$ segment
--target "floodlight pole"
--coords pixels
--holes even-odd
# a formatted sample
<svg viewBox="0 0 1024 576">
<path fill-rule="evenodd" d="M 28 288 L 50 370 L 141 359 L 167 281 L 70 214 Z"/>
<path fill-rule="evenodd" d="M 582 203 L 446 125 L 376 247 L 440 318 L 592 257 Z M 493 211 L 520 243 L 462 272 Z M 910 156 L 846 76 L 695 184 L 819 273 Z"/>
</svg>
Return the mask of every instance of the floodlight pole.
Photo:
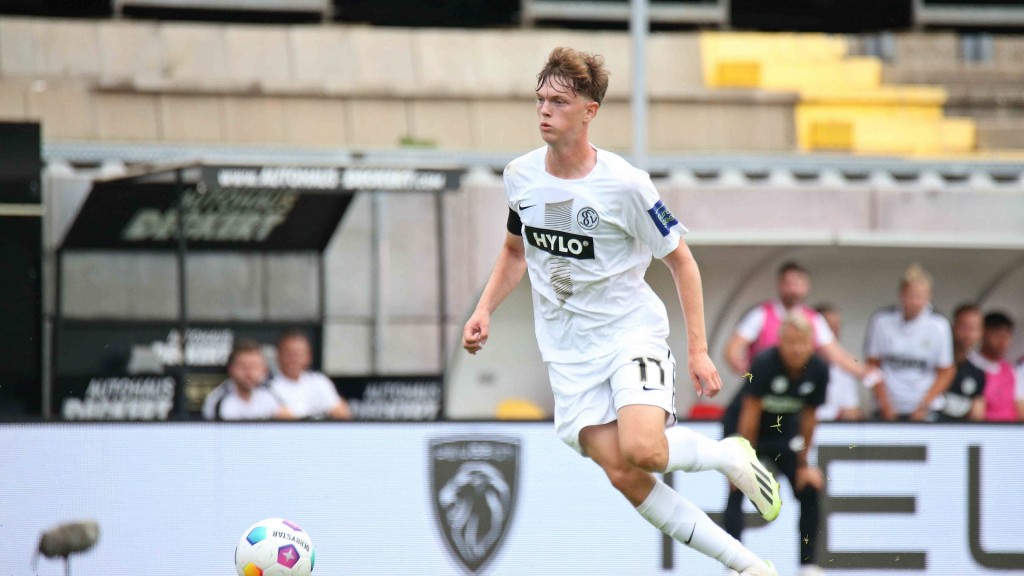
<svg viewBox="0 0 1024 576">
<path fill-rule="evenodd" d="M 632 46 L 632 100 L 631 104 L 632 116 L 632 162 L 638 168 L 648 171 L 648 108 L 646 47 L 649 30 L 648 0 L 631 0 L 630 27 Z"/>
</svg>

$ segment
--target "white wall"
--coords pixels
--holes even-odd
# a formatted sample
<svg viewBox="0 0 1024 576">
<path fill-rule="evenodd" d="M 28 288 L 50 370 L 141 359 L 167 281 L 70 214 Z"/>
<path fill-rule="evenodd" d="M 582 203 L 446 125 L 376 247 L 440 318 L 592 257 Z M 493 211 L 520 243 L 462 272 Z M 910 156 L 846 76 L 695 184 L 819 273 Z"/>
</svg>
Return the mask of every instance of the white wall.
<svg viewBox="0 0 1024 576">
<path fill-rule="evenodd" d="M 27 574 L 41 532 L 61 522 L 93 518 L 101 525 L 97 548 L 72 559 L 72 573 L 78 576 L 182 575 L 203 576 L 233 574 L 233 550 L 244 529 L 262 518 L 283 517 L 299 523 L 317 547 L 314 574 L 349 576 L 446 576 L 466 573 L 448 550 L 436 516 L 431 441 L 503 439 L 518 445 L 514 471 L 503 476 L 516 493 L 507 530 L 484 573 L 491 576 L 642 576 L 722 573 L 719 565 L 678 543 L 671 547 L 672 569 L 662 570 L 663 536 L 641 519 L 590 461 L 579 457 L 557 440 L 550 424 L 372 424 L 323 422 L 263 424 L 76 424 L 0 425 L 0 452 L 5 455 L 4 473 L 0 475 L 0 554 L 3 574 Z M 824 521 L 831 552 L 924 552 L 926 569 L 912 572 L 923 576 L 1024 574 L 1024 562 L 1014 570 L 985 569 L 971 555 L 968 511 L 970 446 L 978 446 L 980 544 L 985 551 L 1023 554 L 1020 523 L 1024 502 L 1016 491 L 1024 432 L 1018 425 L 822 425 L 815 442 L 833 454 L 826 495 L 833 498 L 893 496 L 912 499 L 911 512 L 864 514 L 832 512 Z M 798 509 L 784 483 L 782 514 L 772 525 L 748 530 L 743 539 L 753 551 L 773 560 L 783 575 L 797 571 Z M 724 506 L 726 483 L 718 473 L 675 474 L 674 485 L 704 511 L 719 512 Z M 62 563 L 41 559 L 38 576 L 62 575 Z M 884 576 L 905 570 L 834 570 L 852 576 Z M 896 460 L 876 461 L 884 447 L 902 454 Z M 718 438 L 718 425 L 699 424 L 695 430 Z"/>
</svg>

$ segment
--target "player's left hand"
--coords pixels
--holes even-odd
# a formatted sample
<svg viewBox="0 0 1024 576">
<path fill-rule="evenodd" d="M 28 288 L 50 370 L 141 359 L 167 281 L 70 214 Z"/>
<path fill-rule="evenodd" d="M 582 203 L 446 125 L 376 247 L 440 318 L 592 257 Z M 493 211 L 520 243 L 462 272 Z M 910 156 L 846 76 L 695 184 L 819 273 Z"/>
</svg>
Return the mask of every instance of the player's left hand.
<svg viewBox="0 0 1024 576">
<path fill-rule="evenodd" d="M 688 360 L 688 368 L 696 393 L 698 397 L 704 396 L 708 398 L 713 398 L 718 394 L 722 387 L 722 382 L 716 366 L 705 351 L 704 353 L 690 354 Z"/>
<path fill-rule="evenodd" d="M 824 487 L 824 476 L 820 468 L 808 465 L 797 468 L 795 483 L 795 488 L 798 492 L 808 485 L 822 491 Z"/>
</svg>

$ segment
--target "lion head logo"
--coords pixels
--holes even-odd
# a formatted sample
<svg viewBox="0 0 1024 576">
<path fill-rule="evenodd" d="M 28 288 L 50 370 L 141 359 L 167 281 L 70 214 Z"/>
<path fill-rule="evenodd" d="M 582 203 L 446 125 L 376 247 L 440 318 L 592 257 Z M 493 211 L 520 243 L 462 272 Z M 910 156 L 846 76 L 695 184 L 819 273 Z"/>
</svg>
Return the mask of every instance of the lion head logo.
<svg viewBox="0 0 1024 576">
<path fill-rule="evenodd" d="M 475 574 L 492 558 L 508 528 L 515 503 L 518 453 L 518 441 L 505 439 L 434 440 L 431 444 L 432 477 L 435 515 L 450 550 L 466 569 Z"/>
</svg>

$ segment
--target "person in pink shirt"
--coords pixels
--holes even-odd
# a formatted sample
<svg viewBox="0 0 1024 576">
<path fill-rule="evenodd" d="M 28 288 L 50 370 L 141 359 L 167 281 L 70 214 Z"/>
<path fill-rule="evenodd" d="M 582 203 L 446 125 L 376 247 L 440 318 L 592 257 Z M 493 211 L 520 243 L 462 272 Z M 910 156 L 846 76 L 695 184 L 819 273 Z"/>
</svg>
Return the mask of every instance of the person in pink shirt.
<svg viewBox="0 0 1024 576">
<path fill-rule="evenodd" d="M 837 365 L 863 382 L 866 387 L 870 388 L 878 384 L 882 379 L 880 371 L 858 361 L 839 343 L 823 316 L 805 302 L 811 287 L 810 275 L 807 269 L 797 262 L 787 261 L 780 266 L 777 273 L 777 297 L 763 302 L 749 310 L 741 319 L 725 347 L 725 358 L 731 369 L 738 375 L 744 375 L 748 372 L 753 359 L 759 352 L 777 345 L 779 331 L 783 319 L 790 311 L 796 311 L 804 315 L 811 324 L 815 352 L 831 364 Z"/>
<path fill-rule="evenodd" d="M 1012 422 L 1024 420 L 1024 374 L 1006 359 L 1006 355 L 1012 343 L 1014 324 L 1007 314 L 1000 312 L 991 312 L 985 315 L 983 332 L 980 350 L 972 354 L 972 361 L 985 371 L 984 403 L 985 407 L 985 420 L 995 422 Z"/>
</svg>

